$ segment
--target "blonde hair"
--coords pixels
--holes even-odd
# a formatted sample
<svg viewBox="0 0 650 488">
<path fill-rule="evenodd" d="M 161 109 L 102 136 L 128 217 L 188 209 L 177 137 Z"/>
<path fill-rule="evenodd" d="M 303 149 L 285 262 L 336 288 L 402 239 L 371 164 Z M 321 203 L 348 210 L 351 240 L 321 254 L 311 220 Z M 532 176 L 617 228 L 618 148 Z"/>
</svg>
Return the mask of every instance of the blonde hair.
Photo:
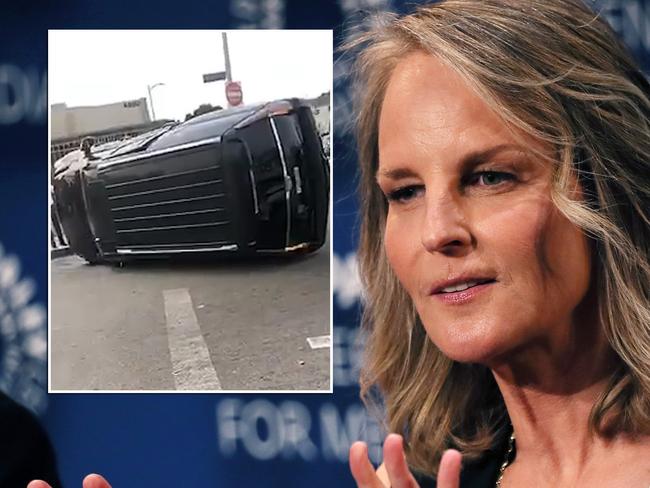
<svg viewBox="0 0 650 488">
<path fill-rule="evenodd" d="M 384 93 L 394 67 L 405 54 L 423 50 L 454 68 L 509 127 L 553 146 L 555 157 L 548 162 L 554 165 L 553 201 L 559 210 L 595 242 L 594 276 L 600 322 L 620 365 L 591 412 L 590 427 L 601 435 L 650 433 L 650 258 L 650 86 L 611 29 L 579 0 L 450 0 L 418 8 L 414 13 L 401 17 L 387 13 L 369 31 L 347 47 L 360 50 L 356 58 L 357 139 L 361 169 L 360 192 L 361 200 L 360 269 L 367 296 L 363 321 L 369 332 L 361 381 L 363 399 L 376 404 L 378 389 L 388 429 L 405 435 L 409 465 L 421 471 L 435 474 L 442 450 L 453 443 L 471 461 L 497 446 L 509 426 L 505 405 L 490 371 L 482 365 L 456 363 L 444 356 L 426 336 L 412 302 L 389 267 L 382 242 L 388 205 L 375 180 L 378 161 L 378 122 Z M 583 200 L 570 199 L 569 185 L 577 177 L 583 188 Z"/>
</svg>

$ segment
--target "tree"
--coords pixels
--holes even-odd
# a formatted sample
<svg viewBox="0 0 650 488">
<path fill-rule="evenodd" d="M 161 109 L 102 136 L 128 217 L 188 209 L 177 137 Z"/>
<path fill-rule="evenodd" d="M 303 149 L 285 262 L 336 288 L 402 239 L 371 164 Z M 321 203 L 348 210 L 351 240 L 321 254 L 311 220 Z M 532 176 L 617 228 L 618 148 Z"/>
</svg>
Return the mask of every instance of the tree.
<svg viewBox="0 0 650 488">
<path fill-rule="evenodd" d="M 185 121 L 189 120 L 197 116 L 214 111 L 220 110 L 224 109 L 219 105 L 215 106 L 210 105 L 212 104 L 206 103 L 208 104 L 202 104 L 196 109 L 191 113 L 186 114 Z"/>
</svg>

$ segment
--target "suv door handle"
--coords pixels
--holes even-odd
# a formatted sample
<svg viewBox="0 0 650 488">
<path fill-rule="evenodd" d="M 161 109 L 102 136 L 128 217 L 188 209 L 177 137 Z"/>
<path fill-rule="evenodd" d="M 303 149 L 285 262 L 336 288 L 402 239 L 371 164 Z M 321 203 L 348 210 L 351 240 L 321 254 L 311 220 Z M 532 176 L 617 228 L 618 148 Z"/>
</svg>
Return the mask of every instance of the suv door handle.
<svg viewBox="0 0 650 488">
<path fill-rule="evenodd" d="M 296 184 L 296 193 L 301 195 L 302 191 L 302 183 L 301 178 L 300 169 L 298 166 L 294 166 L 293 169 L 294 177 Z"/>
</svg>

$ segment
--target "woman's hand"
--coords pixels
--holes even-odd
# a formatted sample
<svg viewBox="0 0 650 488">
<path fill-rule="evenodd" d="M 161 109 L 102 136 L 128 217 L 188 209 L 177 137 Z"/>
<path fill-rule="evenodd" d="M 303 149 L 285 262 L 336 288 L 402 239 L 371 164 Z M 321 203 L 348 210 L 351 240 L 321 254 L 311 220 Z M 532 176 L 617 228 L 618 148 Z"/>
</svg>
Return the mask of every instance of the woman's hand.
<svg viewBox="0 0 650 488">
<path fill-rule="evenodd" d="M 111 485 L 101 476 L 97 474 L 88 474 L 84 479 L 82 483 L 82 488 L 111 488 Z M 30 482 L 27 486 L 27 488 L 52 488 L 49 484 L 44 481 L 39 480 L 35 480 Z"/>
<path fill-rule="evenodd" d="M 377 472 L 369 461 L 366 443 L 362 442 L 356 442 L 351 446 L 349 460 L 352 474 L 359 488 L 418 488 L 418 484 L 408 468 L 404 453 L 402 436 L 395 434 L 389 434 L 384 443 L 384 462 Z M 443 454 L 438 472 L 437 483 L 437 488 L 459 488 L 461 456 L 458 451 L 450 449 Z"/>
</svg>

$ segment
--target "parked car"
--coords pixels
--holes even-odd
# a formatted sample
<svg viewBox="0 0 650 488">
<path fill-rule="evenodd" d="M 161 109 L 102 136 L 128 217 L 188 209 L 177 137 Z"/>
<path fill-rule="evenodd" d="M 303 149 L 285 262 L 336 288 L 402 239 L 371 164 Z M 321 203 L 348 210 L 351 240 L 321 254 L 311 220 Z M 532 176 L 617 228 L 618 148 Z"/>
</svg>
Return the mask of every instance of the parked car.
<svg viewBox="0 0 650 488">
<path fill-rule="evenodd" d="M 326 240 L 329 200 L 329 163 L 324 153 L 310 108 L 298 98 L 259 105 L 212 112 L 181 123 L 174 123 L 117 144 L 92 146 L 92 141 L 85 140 L 80 149 L 63 157 L 54 164 L 53 179 L 55 205 L 71 250 L 91 263 L 122 260 L 126 257 L 211 252 L 243 253 L 313 251 L 321 247 Z"/>
</svg>

